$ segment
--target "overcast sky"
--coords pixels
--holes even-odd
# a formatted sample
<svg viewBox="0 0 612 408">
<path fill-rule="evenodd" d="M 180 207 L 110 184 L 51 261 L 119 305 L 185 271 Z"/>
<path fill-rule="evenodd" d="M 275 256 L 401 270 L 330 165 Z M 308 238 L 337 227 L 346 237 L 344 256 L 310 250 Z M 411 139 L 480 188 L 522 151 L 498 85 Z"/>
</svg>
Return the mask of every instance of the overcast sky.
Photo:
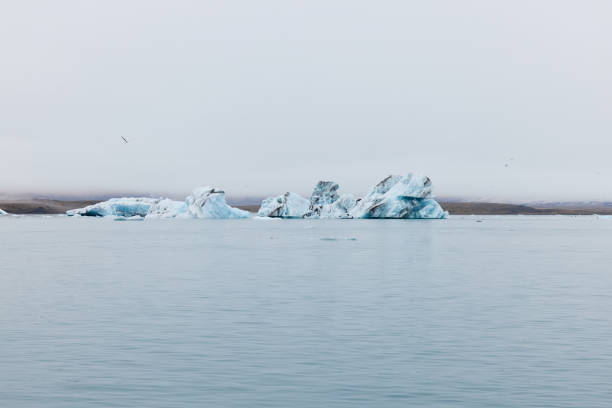
<svg viewBox="0 0 612 408">
<path fill-rule="evenodd" d="M 362 193 L 387 174 L 415 171 L 431 176 L 437 196 L 524 200 L 612 200 L 612 1 L 327 1 L 3 1 L 0 13 L 0 193 L 43 193 L 154 192 L 182 196 L 198 185 L 212 185 L 225 189 L 229 196 L 262 195 L 290 190 L 308 195 L 319 178 L 339 181 L 342 192 Z"/>
</svg>

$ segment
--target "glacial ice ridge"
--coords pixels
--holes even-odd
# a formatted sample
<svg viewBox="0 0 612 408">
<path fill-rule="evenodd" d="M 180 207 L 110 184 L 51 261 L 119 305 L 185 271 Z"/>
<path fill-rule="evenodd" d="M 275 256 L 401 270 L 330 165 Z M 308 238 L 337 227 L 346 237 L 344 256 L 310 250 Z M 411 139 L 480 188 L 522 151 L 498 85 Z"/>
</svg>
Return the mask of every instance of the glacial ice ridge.
<svg viewBox="0 0 612 408">
<path fill-rule="evenodd" d="M 67 215 L 72 216 L 118 217 L 129 218 L 133 217 L 156 218 L 214 218 L 218 219 L 241 218 L 250 218 L 250 212 L 229 206 L 226 202 L 224 191 L 209 187 L 198 187 L 188 196 L 184 202 L 163 198 L 133 197 L 115 198 L 85 207 L 67 211 Z"/>
<path fill-rule="evenodd" d="M 447 218 L 448 214 L 432 197 L 432 184 L 430 179 L 425 176 L 410 173 L 405 176 L 391 175 L 376 184 L 364 198 L 358 200 L 351 194 L 338 194 L 339 187 L 337 183 L 330 181 L 320 181 L 316 186 L 306 209 L 307 200 L 294 193 L 287 193 L 281 196 L 268 198 L 264 200 L 258 214 L 260 216 L 287 218 L 357 218 L 434 219 Z M 290 195 L 292 199 L 286 199 Z"/>
</svg>

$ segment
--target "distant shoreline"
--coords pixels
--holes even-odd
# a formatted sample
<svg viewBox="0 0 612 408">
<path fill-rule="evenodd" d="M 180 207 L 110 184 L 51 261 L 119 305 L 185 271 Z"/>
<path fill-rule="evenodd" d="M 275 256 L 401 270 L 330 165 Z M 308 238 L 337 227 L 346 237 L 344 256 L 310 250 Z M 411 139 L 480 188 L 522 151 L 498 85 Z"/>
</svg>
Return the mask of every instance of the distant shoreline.
<svg viewBox="0 0 612 408">
<path fill-rule="evenodd" d="M 545 207 L 500 203 L 472 202 L 449 202 L 439 201 L 440 205 L 452 215 L 591 215 L 595 214 L 606 215 L 612 215 L 612 207 L 595 207 L 589 206 L 581 207 L 577 205 L 571 206 Z M 63 214 L 68 210 L 82 207 L 99 202 L 98 200 L 70 201 L 39 199 L 29 200 L 6 200 L 0 201 L 0 209 L 13 214 Z M 259 204 L 251 205 L 237 205 L 236 207 L 256 213 L 259 208 Z"/>
</svg>

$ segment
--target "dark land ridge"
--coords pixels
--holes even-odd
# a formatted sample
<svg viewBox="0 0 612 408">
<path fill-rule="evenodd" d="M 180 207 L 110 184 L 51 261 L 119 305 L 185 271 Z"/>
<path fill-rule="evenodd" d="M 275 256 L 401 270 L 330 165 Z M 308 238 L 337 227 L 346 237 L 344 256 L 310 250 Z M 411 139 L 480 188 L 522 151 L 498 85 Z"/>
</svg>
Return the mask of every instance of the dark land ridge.
<svg viewBox="0 0 612 408">
<path fill-rule="evenodd" d="M 548 205 L 544 207 L 539 206 L 501 203 L 473 202 L 451 202 L 439 201 L 440 205 L 452 215 L 515 215 L 519 214 L 526 215 L 590 215 L 594 214 L 607 215 L 612 215 L 612 206 L 581 206 L 577 204 L 567 205 L 563 203 L 554 206 Z M 0 209 L 13 214 L 63 214 L 68 210 L 83 207 L 100 201 L 68 201 L 41 199 L 30 199 L 28 200 L 6 200 L 0 201 Z M 253 212 L 258 212 L 259 204 L 252 205 L 236 205 L 239 208 Z"/>
<path fill-rule="evenodd" d="M 0 209 L 12 214 L 62 214 L 69 210 L 86 206 L 99 202 L 99 200 L 75 201 L 50 200 L 48 199 L 29 199 L 27 200 L 4 200 L 0 201 Z"/>
</svg>

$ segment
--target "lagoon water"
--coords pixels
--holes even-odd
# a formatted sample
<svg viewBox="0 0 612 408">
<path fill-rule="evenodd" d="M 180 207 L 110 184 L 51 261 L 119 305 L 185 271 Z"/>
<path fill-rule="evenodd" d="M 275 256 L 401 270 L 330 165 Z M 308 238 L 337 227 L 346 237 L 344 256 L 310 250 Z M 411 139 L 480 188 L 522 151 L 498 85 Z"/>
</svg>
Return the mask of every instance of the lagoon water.
<svg viewBox="0 0 612 408">
<path fill-rule="evenodd" d="M 97 218 L 0 217 L 0 406 L 14 408 L 129 407 L 610 407 L 612 403 L 612 221 L 595 217 L 527 216 L 452 217 L 447 220 L 171 220 L 123 222 Z"/>
</svg>

